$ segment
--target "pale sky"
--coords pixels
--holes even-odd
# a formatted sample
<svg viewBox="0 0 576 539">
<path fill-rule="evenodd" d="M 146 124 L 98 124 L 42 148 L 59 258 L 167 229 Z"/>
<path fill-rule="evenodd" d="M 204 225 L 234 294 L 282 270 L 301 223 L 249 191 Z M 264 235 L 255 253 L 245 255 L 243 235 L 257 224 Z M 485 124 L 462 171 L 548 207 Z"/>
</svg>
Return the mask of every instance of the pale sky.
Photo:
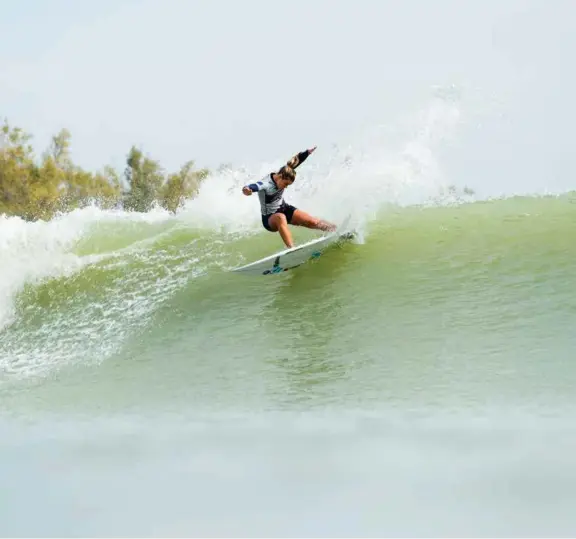
<svg viewBox="0 0 576 539">
<path fill-rule="evenodd" d="M 572 128 L 576 120 L 574 58 L 576 47 L 576 2 L 513 0 L 289 0 L 0 0 L 0 114 L 33 134 L 36 150 L 44 150 L 51 135 L 64 126 L 72 132 L 74 161 L 92 170 L 110 163 L 122 170 L 127 150 L 135 143 L 171 171 L 190 158 L 200 166 L 214 167 L 229 160 L 237 164 L 270 161 L 318 143 L 320 149 L 350 138 L 358 130 L 399 123 L 426 107 L 436 87 L 455 86 L 461 89 L 463 127 L 450 151 L 446 150 L 446 168 L 456 183 L 460 177 L 468 184 L 509 181 L 541 188 L 565 188 L 573 184 Z"/>
</svg>

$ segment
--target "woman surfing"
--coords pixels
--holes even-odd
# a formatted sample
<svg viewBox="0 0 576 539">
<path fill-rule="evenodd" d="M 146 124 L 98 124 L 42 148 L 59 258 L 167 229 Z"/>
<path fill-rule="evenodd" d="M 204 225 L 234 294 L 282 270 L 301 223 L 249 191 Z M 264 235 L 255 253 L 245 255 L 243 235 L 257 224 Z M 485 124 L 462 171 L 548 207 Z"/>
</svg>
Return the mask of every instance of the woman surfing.
<svg viewBox="0 0 576 539">
<path fill-rule="evenodd" d="M 294 247 L 291 233 L 287 225 L 299 226 L 326 231 L 332 231 L 336 230 L 336 225 L 312 216 L 284 201 L 283 196 L 284 190 L 295 182 L 296 175 L 295 169 L 301 164 L 316 150 L 316 146 L 310 149 L 305 150 L 295 155 L 277 172 L 271 172 L 259 181 L 243 186 L 242 191 L 244 195 L 249 196 L 254 192 L 258 193 L 261 207 L 262 223 L 266 230 L 279 233 L 287 248 Z"/>
</svg>

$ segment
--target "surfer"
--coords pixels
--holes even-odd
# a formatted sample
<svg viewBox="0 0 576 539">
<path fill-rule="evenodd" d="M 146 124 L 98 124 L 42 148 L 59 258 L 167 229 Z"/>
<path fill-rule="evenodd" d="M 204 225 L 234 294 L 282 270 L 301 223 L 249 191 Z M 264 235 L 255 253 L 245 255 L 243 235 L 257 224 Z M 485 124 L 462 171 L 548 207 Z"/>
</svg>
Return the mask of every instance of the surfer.
<svg viewBox="0 0 576 539">
<path fill-rule="evenodd" d="M 291 249 L 294 245 L 288 225 L 301 226 L 326 231 L 335 231 L 336 225 L 312 216 L 284 201 L 283 196 L 284 190 L 294 182 L 296 177 L 295 169 L 301 164 L 316 150 L 316 145 L 295 155 L 277 172 L 272 172 L 257 182 L 246 185 L 242 188 L 243 195 L 250 196 L 253 192 L 257 192 L 260 200 L 262 219 L 262 223 L 265 229 L 271 232 L 278 232 L 287 247 Z"/>
</svg>

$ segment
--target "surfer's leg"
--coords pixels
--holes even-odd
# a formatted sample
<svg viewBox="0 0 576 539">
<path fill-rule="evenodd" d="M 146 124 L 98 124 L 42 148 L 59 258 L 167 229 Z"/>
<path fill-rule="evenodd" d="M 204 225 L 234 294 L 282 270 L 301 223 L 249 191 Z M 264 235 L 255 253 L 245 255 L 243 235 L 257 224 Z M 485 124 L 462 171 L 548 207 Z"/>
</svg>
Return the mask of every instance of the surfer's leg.
<svg viewBox="0 0 576 539">
<path fill-rule="evenodd" d="M 287 248 L 291 248 L 294 246 L 292 236 L 288 226 L 288 222 L 286 216 L 282 213 L 275 213 L 268 218 L 268 224 L 271 231 L 278 231 Z"/>
<path fill-rule="evenodd" d="M 299 226 L 326 231 L 332 231 L 336 230 L 336 225 L 312 216 L 296 208 L 289 223 L 293 225 Z"/>
</svg>

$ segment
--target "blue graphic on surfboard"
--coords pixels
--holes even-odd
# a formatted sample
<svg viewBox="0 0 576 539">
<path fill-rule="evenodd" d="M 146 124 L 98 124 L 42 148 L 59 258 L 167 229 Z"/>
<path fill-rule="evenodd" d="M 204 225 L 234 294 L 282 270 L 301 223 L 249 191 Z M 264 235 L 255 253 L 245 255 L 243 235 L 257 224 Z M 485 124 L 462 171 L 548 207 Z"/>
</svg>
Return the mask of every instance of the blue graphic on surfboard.
<svg viewBox="0 0 576 539">
<path fill-rule="evenodd" d="M 335 232 L 327 234 L 295 247 L 291 249 L 287 249 L 243 266 L 230 270 L 234 272 L 255 275 L 272 275 L 279 274 L 299 266 L 310 260 L 318 258 L 326 248 L 335 243 L 347 240 L 351 240 L 355 235 L 354 230 L 347 228 L 351 218 L 348 218 Z"/>
</svg>

